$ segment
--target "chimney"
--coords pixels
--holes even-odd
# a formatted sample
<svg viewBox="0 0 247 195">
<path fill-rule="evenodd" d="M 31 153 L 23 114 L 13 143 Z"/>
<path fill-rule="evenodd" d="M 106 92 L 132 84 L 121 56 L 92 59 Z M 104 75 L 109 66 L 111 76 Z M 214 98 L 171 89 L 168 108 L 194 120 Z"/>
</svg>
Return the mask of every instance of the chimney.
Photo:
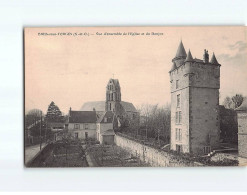
<svg viewBox="0 0 247 195">
<path fill-rule="evenodd" d="M 205 63 L 209 63 L 209 57 L 208 50 L 204 49 L 203 62 Z"/>
</svg>

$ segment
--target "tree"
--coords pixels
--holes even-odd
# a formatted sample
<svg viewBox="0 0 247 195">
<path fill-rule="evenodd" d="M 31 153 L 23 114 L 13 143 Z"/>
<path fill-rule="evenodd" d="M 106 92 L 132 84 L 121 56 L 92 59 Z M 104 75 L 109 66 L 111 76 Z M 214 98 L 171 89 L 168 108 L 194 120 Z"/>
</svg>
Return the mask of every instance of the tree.
<svg viewBox="0 0 247 195">
<path fill-rule="evenodd" d="M 232 97 L 232 100 L 234 104 L 234 108 L 236 108 L 240 106 L 242 104 L 243 100 L 243 96 L 240 94 L 236 94 L 236 95 Z"/>
<path fill-rule="evenodd" d="M 25 116 L 25 125 L 26 127 L 35 126 L 38 122 L 39 124 L 39 122 L 41 118 L 41 110 L 37 109 L 33 109 L 29 111 Z"/>
<path fill-rule="evenodd" d="M 46 118 L 48 122 L 63 122 L 63 118 L 62 113 L 58 107 L 59 106 L 55 105 L 56 104 L 52 101 L 49 106 L 47 111 Z"/>
<path fill-rule="evenodd" d="M 232 100 L 233 99 L 228 96 L 224 99 L 223 103 L 224 107 L 228 109 L 233 109 L 234 108 L 234 104 Z"/>
</svg>

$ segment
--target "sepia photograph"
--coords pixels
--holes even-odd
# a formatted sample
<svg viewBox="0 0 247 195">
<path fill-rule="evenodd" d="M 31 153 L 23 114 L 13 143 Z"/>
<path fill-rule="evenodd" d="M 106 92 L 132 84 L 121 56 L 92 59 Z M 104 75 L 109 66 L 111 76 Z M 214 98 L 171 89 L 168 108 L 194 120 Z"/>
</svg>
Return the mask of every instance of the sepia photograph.
<svg viewBox="0 0 247 195">
<path fill-rule="evenodd" d="M 247 81 L 246 77 L 247 69 L 247 30 L 245 26 L 149 26 L 145 27 L 30 27 L 24 28 L 24 133 L 24 165 L 29 168 L 84 167 L 204 167 L 247 166 L 247 95 L 246 91 Z"/>
</svg>

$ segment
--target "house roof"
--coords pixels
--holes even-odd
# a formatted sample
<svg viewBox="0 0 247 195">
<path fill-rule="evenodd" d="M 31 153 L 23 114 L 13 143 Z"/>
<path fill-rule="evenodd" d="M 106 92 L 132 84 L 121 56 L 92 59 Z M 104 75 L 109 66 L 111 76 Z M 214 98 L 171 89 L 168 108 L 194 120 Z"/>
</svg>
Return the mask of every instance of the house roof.
<svg viewBox="0 0 247 195">
<path fill-rule="evenodd" d="M 182 41 L 181 41 L 177 50 L 176 56 L 174 57 L 187 57 L 187 55 L 183 45 Z"/>
<path fill-rule="evenodd" d="M 97 121 L 99 123 L 112 123 L 115 116 L 113 112 L 111 111 L 107 111 L 102 115 L 101 115 Z M 107 121 L 105 122 L 104 118 L 107 118 Z"/>
<path fill-rule="evenodd" d="M 97 120 L 96 112 L 94 111 L 70 111 L 69 122 L 70 123 L 95 123 Z"/>
<path fill-rule="evenodd" d="M 80 110 L 83 111 L 93 111 L 94 107 L 97 112 L 100 111 L 105 111 L 105 101 L 95 101 L 93 102 L 88 102 L 84 103 Z M 133 112 L 137 112 L 137 111 L 133 104 L 129 102 L 127 102 L 121 101 L 120 103 L 126 112 L 130 111 Z"/>
<path fill-rule="evenodd" d="M 110 129 L 106 131 L 101 134 L 103 136 L 111 135 L 115 135 L 115 133 L 113 129 Z"/>
<path fill-rule="evenodd" d="M 46 124 L 48 125 L 46 126 L 51 127 L 62 127 L 66 124 L 63 122 L 50 122 Z"/>
<path fill-rule="evenodd" d="M 243 100 L 242 104 L 237 108 L 234 110 L 239 111 L 247 111 L 247 100 L 246 96 Z"/>
</svg>

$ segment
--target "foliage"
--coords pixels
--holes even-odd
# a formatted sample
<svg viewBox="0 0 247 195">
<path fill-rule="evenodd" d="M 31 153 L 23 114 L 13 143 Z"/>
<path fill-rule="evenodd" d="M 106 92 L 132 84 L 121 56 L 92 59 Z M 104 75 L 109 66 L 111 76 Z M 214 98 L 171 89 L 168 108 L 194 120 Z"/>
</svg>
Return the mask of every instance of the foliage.
<svg viewBox="0 0 247 195">
<path fill-rule="evenodd" d="M 242 104 L 243 100 L 243 96 L 241 94 L 237 94 L 234 96 L 230 97 L 228 96 L 224 99 L 223 104 L 225 107 L 225 108 L 230 109 L 234 109 L 238 107 Z"/>
<path fill-rule="evenodd" d="M 232 97 L 232 100 L 236 109 L 238 107 L 242 104 L 243 100 L 243 96 L 240 94 L 236 94 L 236 95 Z"/>
<path fill-rule="evenodd" d="M 25 124 L 26 128 L 32 126 L 30 125 L 34 125 L 34 126 L 39 123 L 40 119 L 41 121 L 42 114 L 41 116 L 42 112 L 42 111 L 38 109 L 33 109 L 29 111 L 25 116 Z"/>
<path fill-rule="evenodd" d="M 46 118 L 48 122 L 63 122 L 64 120 L 64 116 L 63 118 L 62 113 L 57 105 L 54 105 L 56 104 L 52 101 L 48 107 L 47 114 L 46 113 Z"/>
</svg>

